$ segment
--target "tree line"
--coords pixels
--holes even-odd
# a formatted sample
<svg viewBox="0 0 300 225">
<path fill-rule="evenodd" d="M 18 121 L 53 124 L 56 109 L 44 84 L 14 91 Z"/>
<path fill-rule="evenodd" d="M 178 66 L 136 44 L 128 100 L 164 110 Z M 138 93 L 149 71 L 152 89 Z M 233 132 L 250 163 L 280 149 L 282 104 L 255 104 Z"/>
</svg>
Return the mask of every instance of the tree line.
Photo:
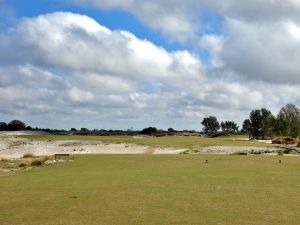
<svg viewBox="0 0 300 225">
<path fill-rule="evenodd" d="M 271 111 L 265 108 L 257 109 L 251 111 L 248 118 L 244 120 L 241 130 L 235 121 L 222 121 L 220 124 L 215 116 L 210 116 L 203 119 L 202 124 L 204 133 L 210 136 L 214 136 L 220 134 L 232 134 L 245 133 L 249 135 L 249 139 L 264 139 L 267 137 L 281 136 L 298 137 L 300 136 L 300 110 L 295 104 L 287 104 L 286 106 L 282 107 L 277 115 L 273 115 Z M 0 131 L 12 131 L 25 130 L 42 131 L 52 133 L 69 133 L 76 134 L 99 135 L 115 134 L 128 135 L 144 134 L 145 135 L 168 135 L 177 134 L 182 132 L 199 133 L 194 131 L 177 131 L 170 127 L 167 131 L 159 130 L 154 127 L 147 127 L 140 131 L 126 130 L 128 131 L 102 130 L 96 130 L 91 131 L 86 128 L 82 128 L 77 131 L 74 127 L 69 131 L 53 129 L 32 128 L 19 120 L 12 120 L 10 123 L 0 122 Z"/>
<path fill-rule="evenodd" d="M 2 122 L 0 122 L 0 131 L 14 131 L 23 130 L 27 129 L 26 124 L 23 122 L 19 120 L 12 120 L 12 121 L 8 123 Z"/>
<path fill-rule="evenodd" d="M 203 125 L 203 131 L 208 135 L 216 135 L 219 131 L 221 129 L 223 133 L 246 133 L 249 135 L 249 139 L 264 139 L 267 137 L 281 136 L 300 137 L 300 111 L 295 104 L 288 104 L 281 108 L 278 114 L 274 116 L 271 111 L 265 108 L 257 109 L 251 111 L 249 117 L 250 118 L 245 119 L 241 131 L 234 121 L 227 121 L 219 123 L 216 117 L 212 116 L 204 118 L 201 124 Z"/>
</svg>

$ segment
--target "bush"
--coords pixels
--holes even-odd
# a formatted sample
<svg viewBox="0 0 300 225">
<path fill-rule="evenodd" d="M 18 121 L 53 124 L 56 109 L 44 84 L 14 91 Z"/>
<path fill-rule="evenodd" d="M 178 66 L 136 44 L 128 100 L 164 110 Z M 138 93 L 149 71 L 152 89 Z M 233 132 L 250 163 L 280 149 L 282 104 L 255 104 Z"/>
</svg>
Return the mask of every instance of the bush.
<svg viewBox="0 0 300 225">
<path fill-rule="evenodd" d="M 283 152 L 285 154 L 290 154 L 292 150 L 293 149 L 284 149 Z"/>
<path fill-rule="evenodd" d="M 24 162 L 21 162 L 19 165 L 19 167 L 24 167 L 28 166 L 28 164 Z"/>
<path fill-rule="evenodd" d="M 153 127 L 147 127 L 149 128 L 144 128 L 141 132 L 141 134 L 146 135 L 153 135 L 157 133 L 158 132 L 157 128 Z"/>
<path fill-rule="evenodd" d="M 234 155 L 247 155 L 247 152 L 236 152 L 234 153 L 232 154 Z"/>
<path fill-rule="evenodd" d="M 43 163 L 48 160 L 54 160 L 54 156 L 45 156 L 41 157 L 41 159 L 43 162 Z"/>
<path fill-rule="evenodd" d="M 283 156 L 284 154 L 283 150 L 279 150 L 277 154 L 279 155 L 277 156 Z"/>
<path fill-rule="evenodd" d="M 297 142 L 294 138 L 288 137 L 279 137 L 277 138 L 273 140 L 272 139 L 272 144 L 281 144 L 292 145 L 297 143 Z"/>
<path fill-rule="evenodd" d="M 32 153 L 25 153 L 23 156 L 23 158 L 34 158 L 34 154 Z"/>
<path fill-rule="evenodd" d="M 30 165 L 33 166 L 38 166 L 42 165 L 44 161 L 40 159 L 35 159 L 31 161 Z"/>
</svg>

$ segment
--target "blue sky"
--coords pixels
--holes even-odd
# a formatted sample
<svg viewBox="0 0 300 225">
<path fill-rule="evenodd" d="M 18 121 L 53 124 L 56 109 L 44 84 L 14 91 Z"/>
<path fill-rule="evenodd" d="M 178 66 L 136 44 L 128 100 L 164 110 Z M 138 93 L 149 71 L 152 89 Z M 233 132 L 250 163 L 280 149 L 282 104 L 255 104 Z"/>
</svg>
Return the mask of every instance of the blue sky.
<svg viewBox="0 0 300 225">
<path fill-rule="evenodd" d="M 57 128 L 83 127 L 102 129 L 123 129 L 153 126 L 160 128 L 188 129 L 201 130 L 200 121 L 206 116 L 216 116 L 220 120 L 236 120 L 240 125 L 252 109 L 266 107 L 275 114 L 287 103 L 300 104 L 300 69 L 298 65 L 300 60 L 300 2 L 289 0 L 283 2 L 252 0 L 253 1 L 217 0 L 121 0 L 0 0 L 0 120 L 7 121 L 14 119 L 20 119 L 33 126 Z"/>
</svg>

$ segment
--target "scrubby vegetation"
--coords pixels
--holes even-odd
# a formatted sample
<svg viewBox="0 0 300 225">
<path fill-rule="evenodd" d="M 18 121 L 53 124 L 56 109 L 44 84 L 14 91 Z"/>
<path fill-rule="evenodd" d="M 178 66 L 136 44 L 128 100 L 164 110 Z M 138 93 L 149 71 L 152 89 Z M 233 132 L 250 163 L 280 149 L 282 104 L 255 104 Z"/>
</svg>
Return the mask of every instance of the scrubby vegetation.
<svg viewBox="0 0 300 225">
<path fill-rule="evenodd" d="M 25 153 L 23 156 L 23 158 L 33 158 L 34 156 L 34 154 L 32 153 Z"/>
<path fill-rule="evenodd" d="M 48 160 L 54 160 L 54 157 L 52 156 L 36 156 L 32 155 L 34 154 L 28 153 L 24 155 L 23 158 L 17 159 L 1 159 L 0 162 L 0 175 L 4 175 L 14 173 L 22 169 L 31 169 L 34 167 L 42 166 Z"/>
</svg>

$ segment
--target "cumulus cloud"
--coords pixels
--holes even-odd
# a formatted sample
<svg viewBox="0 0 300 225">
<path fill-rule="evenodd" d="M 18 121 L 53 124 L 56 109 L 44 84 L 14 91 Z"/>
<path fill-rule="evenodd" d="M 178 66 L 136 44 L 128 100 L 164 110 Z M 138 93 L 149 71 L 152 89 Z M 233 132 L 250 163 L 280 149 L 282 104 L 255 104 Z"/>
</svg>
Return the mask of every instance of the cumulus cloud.
<svg viewBox="0 0 300 225">
<path fill-rule="evenodd" d="M 87 16 L 63 12 L 57 12 L 32 18 L 26 18 L 19 21 L 16 26 L 0 33 L 0 73 L 0 101 L 2 106 L 0 114 L 3 118 L 17 116 L 43 126 L 71 128 L 69 126 L 96 128 L 127 128 L 134 126 L 139 128 L 150 125 L 166 128 L 171 125 L 175 128 L 197 129 L 203 116 L 215 115 L 222 119 L 233 119 L 241 122 L 254 107 L 267 107 L 275 111 L 288 100 L 300 103 L 300 96 L 293 92 L 300 87 L 295 83 L 290 87 L 280 84 L 280 77 L 274 84 L 262 82 L 271 79 L 264 74 L 285 72 L 296 82 L 297 78 L 291 71 L 292 67 L 283 69 L 284 60 L 283 52 L 279 52 L 276 63 L 268 63 L 267 58 L 286 47 L 294 48 L 298 43 L 298 24 L 291 20 L 282 22 L 279 30 L 267 25 L 258 28 L 249 22 L 231 19 L 227 19 L 227 25 L 231 31 L 230 36 L 207 34 L 198 38 L 199 47 L 206 48 L 211 52 L 214 62 L 211 67 L 207 67 L 198 56 L 186 50 L 172 52 L 158 46 L 147 40 L 142 40 L 127 31 L 108 29 Z M 257 67 L 253 67 L 254 48 L 258 49 L 260 43 L 262 43 L 261 54 L 254 62 Z M 297 59 L 297 52 L 289 59 L 291 67 Z M 277 32 L 268 43 L 269 32 Z M 284 36 L 294 41 L 288 44 L 283 41 Z M 264 68 L 267 63 L 275 65 L 268 69 Z M 134 1 L 127 1 L 123 7 L 127 7 Z M 246 58 L 248 65 L 240 67 Z M 105 7 L 112 7 L 110 0 Z M 119 4 L 124 1 L 115 1 Z M 248 37 L 243 37 L 243 32 Z M 279 33 L 285 31 L 285 35 Z"/>
<path fill-rule="evenodd" d="M 296 50 L 300 48 L 299 30 L 299 26 L 290 21 L 283 21 L 279 23 L 261 23 L 258 27 L 256 24 L 233 20 L 228 20 L 228 27 L 230 27 L 231 32 L 224 43 L 222 51 L 218 52 L 218 58 L 222 60 L 224 65 L 223 70 L 231 70 L 239 77 L 244 77 L 250 80 L 255 80 L 273 83 L 300 83 L 300 76 L 299 78 L 300 69 L 296 66 L 300 59 L 300 52 Z"/>
<path fill-rule="evenodd" d="M 117 8 L 129 11 L 150 27 L 161 32 L 176 41 L 191 41 L 198 45 L 199 50 L 203 49 L 207 51 L 211 58 L 211 65 L 214 67 L 220 67 L 220 71 L 227 71 L 227 74 L 234 74 L 236 79 L 243 79 L 279 83 L 299 83 L 299 70 L 296 66 L 300 58 L 300 52 L 295 49 L 299 49 L 300 41 L 300 6 L 299 1 L 295 0 L 280 1 L 268 0 L 262 2 L 258 0 L 249 1 L 229 0 L 224 1 L 206 0 L 193 0 L 181 1 L 177 0 L 153 1 L 146 0 L 140 1 L 133 0 L 127 1 L 85 0 L 79 0 L 76 4 L 87 5 L 92 5 L 102 8 Z M 207 21 L 203 17 L 204 12 L 214 12 L 214 14 L 221 17 L 223 21 L 222 33 L 204 32 Z"/>
<path fill-rule="evenodd" d="M 0 69 L 0 83 L 3 102 L 10 113 L 14 114 L 17 109 L 23 108 L 22 112 L 30 114 L 43 109 L 63 113 L 90 112 L 123 118 L 131 114 L 143 104 L 153 111 L 164 109 L 168 103 L 163 103 L 155 109 L 151 104 L 160 99 L 159 93 L 153 96 L 150 101 L 140 82 L 165 84 L 172 81 L 185 79 L 198 80 L 202 76 L 205 69 L 199 58 L 186 51 L 168 52 L 148 41 L 139 39 L 129 32 L 123 31 L 112 31 L 102 26 L 92 19 L 86 16 L 76 14 L 59 12 L 21 20 L 18 25 L 1 34 L 0 48 L 4 50 L 0 54 L 2 65 Z M 135 95 L 144 97 L 138 101 L 132 98 Z M 51 107 L 42 107 L 42 101 L 47 102 Z"/>
<path fill-rule="evenodd" d="M 249 1 L 231 0 L 222 1 L 216 0 L 187 0 L 183 1 L 179 0 L 166 0 L 162 1 L 156 0 L 128 0 L 124 1 L 114 0 L 73 0 L 74 3 L 81 5 L 95 6 L 101 8 L 107 9 L 116 8 L 122 9 L 130 12 L 135 15 L 143 22 L 154 29 L 161 31 L 161 32 L 174 40 L 181 41 L 186 41 L 195 38 L 200 28 L 203 24 L 201 20 L 201 13 L 208 11 L 214 11 L 224 17 L 228 17 L 252 22 L 256 21 L 276 21 L 288 18 L 291 18 L 299 21 L 300 17 L 300 5 L 298 0 L 288 0 L 284 1 L 276 0 L 268 0 L 264 1 L 256 0 Z"/>
</svg>

